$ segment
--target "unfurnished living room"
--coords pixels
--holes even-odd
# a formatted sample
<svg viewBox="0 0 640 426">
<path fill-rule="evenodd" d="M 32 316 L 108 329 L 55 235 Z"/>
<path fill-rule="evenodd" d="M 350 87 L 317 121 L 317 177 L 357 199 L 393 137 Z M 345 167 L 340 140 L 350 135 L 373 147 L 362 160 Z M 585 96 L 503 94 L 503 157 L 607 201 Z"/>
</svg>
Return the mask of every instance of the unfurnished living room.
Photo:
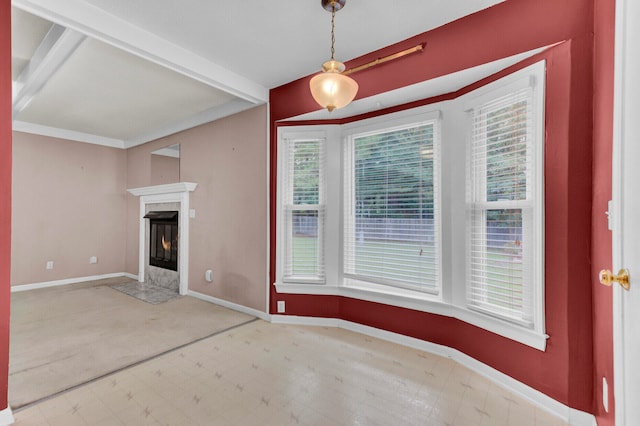
<svg viewBox="0 0 640 426">
<path fill-rule="evenodd" d="M 0 0 L 0 381 L 0 426 L 7 425 L 632 425 L 640 416 L 629 392 L 637 387 L 632 333 L 633 269 L 619 224 L 626 215 L 616 202 L 634 167 L 619 167 L 632 152 L 623 141 L 637 127 L 620 98 L 636 65 L 624 42 L 638 31 L 625 20 L 640 13 L 630 0 L 471 0 L 460 2 L 433 0 L 299 0 L 277 4 L 259 0 L 233 2 L 121 0 Z M 625 258 L 632 274 L 607 272 Z"/>
</svg>

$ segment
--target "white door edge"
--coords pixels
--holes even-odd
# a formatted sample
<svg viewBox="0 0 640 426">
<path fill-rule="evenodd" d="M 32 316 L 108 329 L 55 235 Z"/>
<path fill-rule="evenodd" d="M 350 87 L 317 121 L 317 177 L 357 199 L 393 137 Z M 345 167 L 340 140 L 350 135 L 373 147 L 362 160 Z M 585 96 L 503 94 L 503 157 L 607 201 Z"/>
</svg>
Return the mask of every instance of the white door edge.
<svg viewBox="0 0 640 426">
<path fill-rule="evenodd" d="M 621 174 L 622 158 L 621 154 L 623 129 L 622 124 L 622 111 L 624 103 L 624 93 L 622 89 L 624 72 L 624 19 L 625 0 L 616 0 L 615 23 L 614 98 L 613 136 L 612 169 L 612 204 L 613 210 L 608 212 L 612 223 L 612 270 L 616 272 L 622 263 L 622 245 L 620 227 L 621 219 Z M 624 401 L 620 398 L 615 398 L 616 395 L 623 395 L 624 383 L 624 377 L 623 328 L 622 295 L 619 288 L 613 287 L 613 332 L 615 417 L 619 424 L 624 424 Z"/>
<path fill-rule="evenodd" d="M 624 233 L 622 226 L 624 222 L 623 212 L 624 202 L 623 196 L 624 190 L 623 184 L 625 149 L 625 144 L 630 143 L 625 134 L 625 129 L 628 124 L 625 119 L 625 112 L 627 108 L 626 87 L 625 81 L 628 76 L 628 59 L 631 53 L 628 41 L 632 29 L 628 24 L 629 20 L 633 21 L 633 17 L 627 16 L 629 0 L 616 0 L 615 23 L 614 99 L 613 133 L 612 174 L 612 185 L 613 211 L 608 212 L 613 221 L 612 232 L 612 270 L 617 271 L 628 264 L 623 251 Z M 626 386 L 625 363 L 627 354 L 625 352 L 625 327 L 628 323 L 625 319 L 627 314 L 625 310 L 625 290 L 616 284 L 613 288 L 613 326 L 614 358 L 614 391 L 616 424 L 621 425 L 629 424 L 627 420 L 628 413 L 624 396 Z"/>
</svg>

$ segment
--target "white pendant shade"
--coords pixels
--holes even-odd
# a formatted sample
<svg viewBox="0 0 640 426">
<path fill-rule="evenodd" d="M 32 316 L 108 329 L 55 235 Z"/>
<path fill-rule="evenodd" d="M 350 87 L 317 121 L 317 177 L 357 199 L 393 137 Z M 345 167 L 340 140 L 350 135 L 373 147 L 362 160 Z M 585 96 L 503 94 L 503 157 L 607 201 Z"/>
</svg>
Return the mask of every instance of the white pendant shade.
<svg viewBox="0 0 640 426">
<path fill-rule="evenodd" d="M 344 69 L 344 65 L 338 61 L 332 60 L 323 64 L 323 73 L 314 76 L 310 81 L 310 88 L 312 96 L 319 105 L 326 108 L 330 111 L 344 107 L 354 99 L 358 90 L 358 85 L 356 81 L 349 77 L 340 73 Z"/>
</svg>

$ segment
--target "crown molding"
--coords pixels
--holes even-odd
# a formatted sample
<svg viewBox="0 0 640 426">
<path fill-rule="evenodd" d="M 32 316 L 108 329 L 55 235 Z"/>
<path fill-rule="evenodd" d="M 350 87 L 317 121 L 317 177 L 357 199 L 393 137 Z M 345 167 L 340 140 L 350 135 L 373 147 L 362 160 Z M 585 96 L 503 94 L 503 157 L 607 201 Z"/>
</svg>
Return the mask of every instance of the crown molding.
<svg viewBox="0 0 640 426">
<path fill-rule="evenodd" d="M 14 119 L 12 127 L 14 131 L 46 136 L 80 142 L 116 148 L 125 149 L 125 143 L 121 140 L 80 132 L 42 125 L 15 120 Z"/>
</svg>

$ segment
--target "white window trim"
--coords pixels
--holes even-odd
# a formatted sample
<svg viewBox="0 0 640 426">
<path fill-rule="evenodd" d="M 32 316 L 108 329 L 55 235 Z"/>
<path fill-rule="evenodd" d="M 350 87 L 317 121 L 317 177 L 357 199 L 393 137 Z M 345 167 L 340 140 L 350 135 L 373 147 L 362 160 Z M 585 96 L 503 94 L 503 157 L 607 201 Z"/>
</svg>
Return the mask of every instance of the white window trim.
<svg viewBox="0 0 640 426">
<path fill-rule="evenodd" d="M 540 99 L 535 106 L 539 118 L 537 136 L 543 138 L 544 132 L 544 100 L 545 62 L 541 61 L 456 99 L 344 125 L 284 127 L 278 128 L 278 139 L 284 134 L 301 134 L 321 131 L 327 141 L 326 199 L 327 213 L 325 247 L 326 283 L 284 283 L 281 278 L 282 244 L 277 240 L 276 280 L 274 284 L 278 293 L 341 296 L 390 305 L 454 318 L 542 351 L 546 350 L 546 342 L 549 336 L 545 334 L 544 313 L 544 284 L 536 287 L 534 314 L 536 326 L 533 330 L 466 308 L 465 267 L 466 239 L 464 234 L 465 200 L 465 190 L 466 178 L 462 172 L 464 162 L 453 171 L 451 165 L 455 158 L 466 155 L 466 131 L 460 131 L 460 121 L 465 119 L 465 107 L 486 97 L 496 88 L 516 84 L 527 75 L 535 80 Z M 439 211 L 441 219 L 440 245 L 441 293 L 437 296 L 400 288 L 377 288 L 373 286 L 343 285 L 342 268 L 342 167 L 341 143 L 344 135 L 364 131 L 385 122 L 390 123 L 389 127 L 416 121 L 416 116 L 422 116 L 421 121 L 425 121 L 425 114 L 434 114 L 442 117 L 441 130 L 440 189 Z M 534 250 L 540 254 L 535 279 L 542 283 L 544 279 L 544 238 L 535 238 L 536 246 Z M 544 143 L 536 141 L 536 162 L 541 178 L 544 155 Z M 543 184 L 539 183 L 535 189 L 539 209 L 544 212 Z M 535 235 L 544 236 L 544 215 L 539 213 L 541 220 L 536 224 Z M 277 196 L 277 224 L 281 223 L 281 195 L 279 190 Z"/>
<path fill-rule="evenodd" d="M 284 276 L 286 253 L 286 247 L 284 233 L 290 231 L 279 225 L 284 222 L 285 208 L 283 188 L 284 186 L 282 179 L 286 176 L 288 177 L 288 167 L 287 158 L 283 155 L 278 155 L 278 170 L 284 173 L 278 173 L 277 208 L 278 227 L 277 242 L 277 264 L 276 268 L 278 280 L 283 283 L 288 283 L 325 284 L 327 275 L 323 278 Z M 278 149 L 282 151 L 283 145 L 285 140 L 321 140 L 326 142 L 327 136 L 327 132 L 317 126 L 303 128 L 301 127 L 278 129 Z M 318 229 L 319 244 L 325 244 L 321 229 Z M 317 210 L 319 210 L 321 205 L 318 205 Z M 321 173 L 325 172 L 323 164 L 323 169 Z M 324 202 L 326 210 L 326 198 Z M 321 191 L 326 188 L 320 188 Z"/>
</svg>

